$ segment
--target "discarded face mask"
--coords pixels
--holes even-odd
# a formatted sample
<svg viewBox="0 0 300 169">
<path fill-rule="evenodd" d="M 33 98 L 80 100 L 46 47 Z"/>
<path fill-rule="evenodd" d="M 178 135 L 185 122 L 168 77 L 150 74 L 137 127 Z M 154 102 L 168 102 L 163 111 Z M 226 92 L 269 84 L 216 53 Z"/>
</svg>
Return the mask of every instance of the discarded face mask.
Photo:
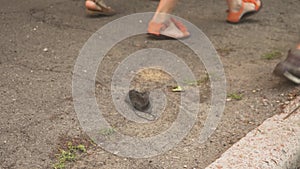
<svg viewBox="0 0 300 169">
<path fill-rule="evenodd" d="M 137 110 L 143 112 L 147 111 L 150 107 L 150 102 L 149 98 L 150 92 L 139 92 L 135 90 L 130 90 L 128 94 L 131 105 Z"/>
</svg>

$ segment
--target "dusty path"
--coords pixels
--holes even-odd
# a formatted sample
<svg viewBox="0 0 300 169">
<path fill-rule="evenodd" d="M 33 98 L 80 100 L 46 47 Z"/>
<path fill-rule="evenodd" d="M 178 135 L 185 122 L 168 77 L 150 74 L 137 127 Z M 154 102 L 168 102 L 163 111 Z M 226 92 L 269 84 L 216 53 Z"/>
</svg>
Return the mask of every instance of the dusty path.
<svg viewBox="0 0 300 169">
<path fill-rule="evenodd" d="M 18 1 L 14 0 L 8 1 L 3 0 L 0 8 L 1 48 L 0 63 L 0 105 L 1 109 L 0 120 L 0 168 L 50 168 L 54 162 L 53 154 L 61 141 L 60 136 L 73 138 L 82 134 L 71 99 L 71 84 L 73 67 L 79 51 L 88 38 L 103 25 L 119 17 L 137 12 L 146 12 L 154 10 L 157 2 L 145 0 L 136 0 L 124 1 L 112 0 L 111 3 L 120 13 L 113 17 L 91 18 L 85 17 L 82 0 L 48 0 L 40 1 L 36 0 Z M 275 1 L 264 0 L 265 7 L 261 12 L 244 23 L 239 25 L 231 25 L 224 22 L 226 12 L 225 1 L 186 0 L 181 2 L 175 14 L 190 21 L 204 31 L 220 53 L 226 74 L 228 85 L 228 93 L 241 93 L 244 97 L 239 101 L 231 101 L 227 103 L 223 119 L 214 135 L 204 145 L 198 145 L 193 141 L 200 128 L 202 121 L 194 127 L 190 135 L 170 152 L 150 159 L 125 159 L 110 154 L 99 148 L 90 149 L 89 154 L 76 162 L 69 165 L 75 168 L 167 168 L 204 168 L 217 158 L 227 149 L 249 131 L 280 110 L 280 106 L 288 101 L 290 93 L 299 93 L 299 89 L 292 84 L 272 76 L 273 67 L 286 55 L 288 49 L 299 40 L 300 0 Z M 161 42 L 150 40 L 142 48 L 158 45 L 171 50 L 176 50 L 176 43 L 167 41 Z M 124 42 L 124 46 L 113 50 L 114 58 L 118 58 L 129 49 L 134 46 Z M 263 59 L 262 55 L 277 53 L 280 57 L 271 60 Z M 137 43 L 145 42 L 146 36 L 140 36 L 133 40 Z M 102 79 L 104 84 L 108 79 Z"/>
</svg>

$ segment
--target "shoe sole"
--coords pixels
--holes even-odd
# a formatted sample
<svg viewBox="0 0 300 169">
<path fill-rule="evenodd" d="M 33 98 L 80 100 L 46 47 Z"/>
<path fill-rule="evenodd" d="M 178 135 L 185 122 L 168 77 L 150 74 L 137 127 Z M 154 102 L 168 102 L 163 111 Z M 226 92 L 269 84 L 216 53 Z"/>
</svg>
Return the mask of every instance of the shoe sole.
<svg viewBox="0 0 300 169">
<path fill-rule="evenodd" d="M 300 84 L 300 78 L 297 77 L 290 73 L 291 72 L 285 71 L 283 74 L 283 76 L 290 80 L 291 81 L 297 84 Z"/>
</svg>

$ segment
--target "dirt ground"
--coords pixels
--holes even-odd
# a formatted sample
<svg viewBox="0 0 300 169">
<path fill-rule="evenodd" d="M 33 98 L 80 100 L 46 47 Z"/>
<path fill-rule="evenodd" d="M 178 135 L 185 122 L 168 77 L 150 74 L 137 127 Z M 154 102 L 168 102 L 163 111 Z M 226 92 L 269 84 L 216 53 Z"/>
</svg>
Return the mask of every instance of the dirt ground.
<svg viewBox="0 0 300 169">
<path fill-rule="evenodd" d="M 1 78 L 0 89 L 0 105 L 1 109 L 0 120 L 0 168 L 7 169 L 20 168 L 51 168 L 57 160 L 54 155 L 59 147 L 69 139 L 81 143 L 88 139 L 84 134 L 79 124 L 72 102 L 72 74 L 74 65 L 80 50 L 89 37 L 102 26 L 115 19 L 133 13 L 154 11 L 157 1 L 141 0 L 132 0 L 126 1 L 112 0 L 108 3 L 119 12 L 116 16 L 91 18 L 85 16 L 84 4 L 82 0 L 32 0 L 20 1 L 14 0 L 6 1 L 2 0 L 0 10 L 0 38 L 0 73 Z M 198 26 L 209 38 L 219 53 L 225 69 L 228 93 L 237 93 L 243 95 L 241 100 L 228 100 L 223 118 L 216 131 L 208 141 L 200 145 L 195 141 L 205 119 L 205 115 L 199 115 L 199 119 L 188 136 L 171 150 L 161 155 L 147 159 L 134 159 L 115 156 L 98 147 L 90 146 L 88 152 L 73 162 L 67 163 L 67 168 L 101 168 L 106 169 L 115 168 L 119 169 L 128 168 L 140 169 L 183 168 L 204 168 L 216 159 L 227 149 L 252 129 L 259 125 L 267 118 L 280 112 L 282 105 L 286 104 L 294 95 L 299 94 L 299 87 L 282 79 L 273 76 L 272 72 L 275 65 L 286 56 L 288 49 L 294 46 L 299 39 L 300 23 L 300 0 L 275 1 L 269 0 L 264 0 L 264 9 L 258 14 L 237 25 L 228 24 L 224 21 L 226 16 L 226 2 L 218 0 L 181 0 L 174 13 Z M 97 90 L 96 94 L 99 102 L 107 103 L 102 100 L 107 93 L 100 93 L 109 87 L 110 74 L 120 60 L 133 51 L 140 49 L 152 47 L 160 47 L 178 54 L 191 66 L 199 78 L 204 76 L 203 66 L 194 59 L 188 50 L 182 49 L 179 42 L 172 40 L 159 41 L 154 39 L 149 39 L 146 34 L 136 37 L 132 37 L 117 45 L 109 54 L 109 59 L 104 60 L 105 68 L 101 71 L 106 73 L 99 80 L 101 85 L 97 85 Z M 138 126 L 119 121 L 118 117 L 109 119 L 121 130 L 130 135 L 149 135 L 158 133 L 170 125 L 176 114 L 160 121 L 157 128 L 146 130 Z M 209 90 L 206 85 L 199 85 L 204 94 L 203 98 L 209 97 Z M 263 58 L 267 55 L 277 54 L 271 59 Z M 209 101 L 204 99 L 203 103 Z"/>
</svg>

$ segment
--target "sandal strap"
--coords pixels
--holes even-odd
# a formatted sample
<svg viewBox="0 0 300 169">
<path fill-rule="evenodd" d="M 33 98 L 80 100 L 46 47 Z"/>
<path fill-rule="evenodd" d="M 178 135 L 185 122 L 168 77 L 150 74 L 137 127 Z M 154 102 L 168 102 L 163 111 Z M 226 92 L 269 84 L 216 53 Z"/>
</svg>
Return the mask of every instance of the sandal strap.
<svg viewBox="0 0 300 169">
<path fill-rule="evenodd" d="M 179 31 L 186 32 L 187 32 L 187 28 L 180 22 L 176 20 L 173 18 L 171 18 L 171 21 L 181 30 Z"/>
<path fill-rule="evenodd" d="M 92 0 L 98 5 L 96 6 L 100 6 L 102 8 L 109 8 L 105 3 L 103 0 Z"/>
<path fill-rule="evenodd" d="M 90 0 L 94 2 L 99 9 L 97 10 L 102 12 L 105 13 L 106 13 L 110 15 L 115 13 L 115 11 L 110 7 L 105 4 L 104 0 Z"/>
<path fill-rule="evenodd" d="M 243 0 L 244 3 L 253 3 L 255 6 L 255 10 L 258 10 L 260 7 L 260 5 L 259 5 L 257 0 Z"/>
<path fill-rule="evenodd" d="M 168 27 L 167 26 L 165 23 L 159 23 L 152 21 L 150 21 L 148 27 L 148 33 L 154 34 L 158 36 L 159 34 L 160 36 L 160 32 Z"/>
<path fill-rule="evenodd" d="M 229 21 L 233 23 L 237 23 L 239 22 L 241 18 L 241 14 L 244 10 L 245 6 L 245 4 L 244 0 L 243 0 L 240 8 L 238 12 L 232 12 L 229 10 L 228 9 L 229 13 L 228 11 L 227 21 Z"/>
<path fill-rule="evenodd" d="M 262 1 L 260 0 L 242 0 L 242 3 L 240 8 L 238 12 L 234 12 L 230 11 L 228 12 L 227 21 L 231 23 L 236 23 L 240 22 L 241 18 L 245 15 L 243 14 L 252 13 L 250 12 L 254 13 L 259 11 L 261 7 L 262 3 L 259 4 L 257 3 Z M 245 3 L 251 3 L 255 5 L 255 9 L 252 11 L 247 12 L 245 13 L 243 12 L 245 8 Z"/>
</svg>

